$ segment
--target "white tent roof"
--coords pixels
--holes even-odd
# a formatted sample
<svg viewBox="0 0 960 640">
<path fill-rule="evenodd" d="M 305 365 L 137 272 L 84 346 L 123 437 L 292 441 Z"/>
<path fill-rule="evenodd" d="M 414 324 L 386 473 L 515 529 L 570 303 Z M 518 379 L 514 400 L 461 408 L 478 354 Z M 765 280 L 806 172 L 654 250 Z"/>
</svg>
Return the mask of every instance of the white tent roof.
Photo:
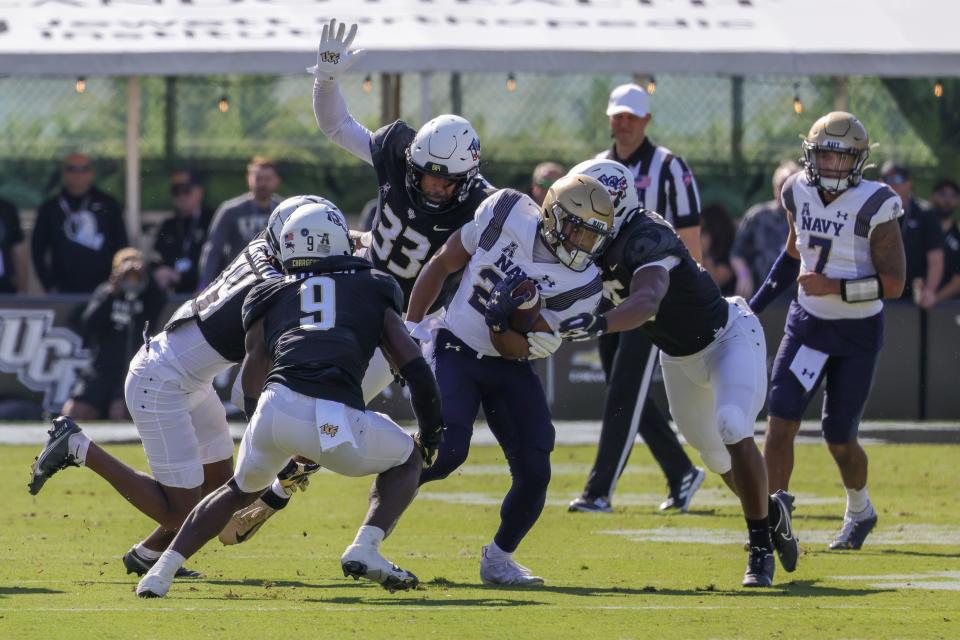
<svg viewBox="0 0 960 640">
<path fill-rule="evenodd" d="M 332 17 L 362 25 L 356 44 L 369 52 L 356 66 L 361 71 L 697 72 L 734 74 L 925 75 L 960 76 L 960 39 L 956 36 L 960 4 L 953 0 L 583 0 L 0 0 L 0 75 L 181 75 L 223 73 L 297 73 L 312 62 L 323 24 Z"/>
</svg>

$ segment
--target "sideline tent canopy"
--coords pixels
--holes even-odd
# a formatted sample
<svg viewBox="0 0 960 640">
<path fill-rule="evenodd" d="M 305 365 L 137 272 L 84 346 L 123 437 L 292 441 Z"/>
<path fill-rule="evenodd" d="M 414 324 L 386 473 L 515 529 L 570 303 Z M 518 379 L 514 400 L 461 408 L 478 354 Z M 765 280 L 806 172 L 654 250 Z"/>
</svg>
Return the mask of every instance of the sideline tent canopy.
<svg viewBox="0 0 960 640">
<path fill-rule="evenodd" d="M 358 71 L 677 72 L 739 74 L 927 76 L 960 76 L 960 40 L 956 36 L 960 3 L 949 0 L 591 0 L 0 0 L 0 75 L 200 75 L 226 73 L 269 74 L 296 73 L 312 63 L 322 27 L 331 17 L 362 25 L 357 44 L 369 52 L 355 67 Z"/>
</svg>

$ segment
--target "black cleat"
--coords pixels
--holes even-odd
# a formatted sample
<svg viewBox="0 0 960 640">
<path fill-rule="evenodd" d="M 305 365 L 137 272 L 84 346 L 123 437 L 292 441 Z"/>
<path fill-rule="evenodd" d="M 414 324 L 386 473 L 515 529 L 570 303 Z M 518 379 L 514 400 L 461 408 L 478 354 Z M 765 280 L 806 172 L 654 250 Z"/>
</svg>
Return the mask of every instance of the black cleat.
<svg viewBox="0 0 960 640">
<path fill-rule="evenodd" d="M 64 469 L 69 466 L 80 466 L 77 460 L 69 451 L 69 435 L 82 432 L 80 428 L 70 417 L 62 416 L 53 420 L 53 426 L 48 432 L 49 438 L 44 448 L 36 459 L 31 468 L 31 480 L 28 486 L 31 495 L 36 495 L 48 479 L 60 470 Z"/>
<path fill-rule="evenodd" d="M 771 539 L 782 567 L 786 572 L 793 572 L 796 568 L 799 555 L 799 540 L 795 535 L 792 528 L 792 513 L 794 509 L 794 497 L 783 490 L 779 490 L 770 497 L 770 501 L 776 505 L 776 509 L 770 511 L 770 531 Z"/>
<path fill-rule="evenodd" d="M 138 576 L 143 576 L 150 570 L 157 561 L 144 558 L 137 553 L 135 548 L 131 548 L 122 558 L 123 563 L 127 571 L 127 574 L 134 573 Z M 175 574 L 175 578 L 200 578 L 204 577 L 202 573 L 184 567 L 180 567 Z M 141 597 L 160 597 L 153 595 L 141 595 Z"/>
<path fill-rule="evenodd" d="M 748 564 L 742 584 L 745 587 L 767 587 L 772 586 L 772 582 L 775 570 L 775 564 L 773 556 L 770 550 L 759 547 L 751 547 L 749 554 Z"/>
<path fill-rule="evenodd" d="M 834 550 L 859 550 L 862 546 L 867 536 L 872 530 L 878 522 L 878 515 L 874 512 L 872 516 L 861 520 L 855 520 L 846 516 L 843 525 L 840 531 L 835 538 L 829 545 L 829 549 Z"/>
<path fill-rule="evenodd" d="M 659 507 L 660 511 L 665 511 L 675 509 L 683 513 L 687 512 L 694 495 L 703 483 L 706 475 L 704 470 L 694 466 L 682 478 L 679 486 L 671 489 L 667 498 Z"/>
</svg>

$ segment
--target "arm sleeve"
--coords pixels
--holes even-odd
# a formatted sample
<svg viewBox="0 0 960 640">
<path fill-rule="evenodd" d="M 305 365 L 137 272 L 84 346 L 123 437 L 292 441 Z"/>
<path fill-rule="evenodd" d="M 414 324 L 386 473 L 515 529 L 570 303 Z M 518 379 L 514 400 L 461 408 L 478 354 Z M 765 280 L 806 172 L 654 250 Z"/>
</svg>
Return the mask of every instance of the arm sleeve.
<svg viewBox="0 0 960 640">
<path fill-rule="evenodd" d="M 419 357 L 404 365 L 399 372 L 406 382 L 410 390 L 412 404 L 420 432 L 424 434 L 434 434 L 441 429 L 443 425 L 439 387 L 433 374 L 423 357 Z"/>
<path fill-rule="evenodd" d="M 345 101 L 337 82 L 322 82 L 315 80 L 313 94 L 313 107 L 316 120 L 322 132 L 339 146 L 372 166 L 371 141 L 372 135 L 370 131 L 354 119 L 347 109 Z"/>
<path fill-rule="evenodd" d="M 673 159 L 668 168 L 672 192 L 668 201 L 668 209 L 672 210 L 674 225 L 676 229 L 681 229 L 700 225 L 700 213 L 701 207 L 699 194 L 696 182 L 692 172 L 683 159 L 678 156 Z"/>
<path fill-rule="evenodd" d="M 45 206 L 40 206 L 31 236 L 31 256 L 37 276 L 46 291 L 56 287 L 57 283 L 52 269 L 48 267 L 47 251 L 51 241 L 51 225 L 49 219 L 49 215 Z"/>
</svg>

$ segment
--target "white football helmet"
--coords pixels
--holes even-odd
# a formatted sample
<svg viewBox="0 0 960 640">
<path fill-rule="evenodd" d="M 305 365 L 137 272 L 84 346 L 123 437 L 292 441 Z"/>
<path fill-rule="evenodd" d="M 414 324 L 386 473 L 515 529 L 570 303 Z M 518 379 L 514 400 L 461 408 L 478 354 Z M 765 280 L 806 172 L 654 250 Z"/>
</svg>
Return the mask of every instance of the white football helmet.
<svg viewBox="0 0 960 640">
<path fill-rule="evenodd" d="M 614 222 L 613 233 L 615 237 L 630 213 L 641 207 L 632 172 L 621 163 L 608 159 L 591 159 L 575 165 L 567 175 L 587 175 L 593 177 L 606 187 L 613 202 L 614 210 Z"/>
<path fill-rule="evenodd" d="M 318 261 L 331 256 L 351 255 L 352 243 L 349 237 L 349 230 L 343 215 L 333 203 L 326 202 L 318 204 L 312 203 L 301 205 L 288 217 L 281 230 L 278 258 L 285 273 L 307 269 L 315 265 Z"/>
<path fill-rule="evenodd" d="M 407 166 L 406 187 L 413 204 L 425 213 L 443 213 L 465 200 L 479 172 L 480 156 L 480 142 L 476 132 L 467 119 L 454 115 L 442 115 L 431 120 L 420 128 L 407 150 L 406 155 Z M 430 198 L 421 188 L 421 178 L 425 173 L 456 182 L 453 193 L 448 199 L 439 202 Z"/>
<path fill-rule="evenodd" d="M 266 228 L 268 245 L 275 256 L 279 256 L 281 230 L 285 222 L 296 209 L 303 205 L 310 204 L 324 204 L 336 208 L 332 203 L 321 197 L 313 195 L 299 195 L 290 197 L 281 202 L 270 214 Z"/>
</svg>

